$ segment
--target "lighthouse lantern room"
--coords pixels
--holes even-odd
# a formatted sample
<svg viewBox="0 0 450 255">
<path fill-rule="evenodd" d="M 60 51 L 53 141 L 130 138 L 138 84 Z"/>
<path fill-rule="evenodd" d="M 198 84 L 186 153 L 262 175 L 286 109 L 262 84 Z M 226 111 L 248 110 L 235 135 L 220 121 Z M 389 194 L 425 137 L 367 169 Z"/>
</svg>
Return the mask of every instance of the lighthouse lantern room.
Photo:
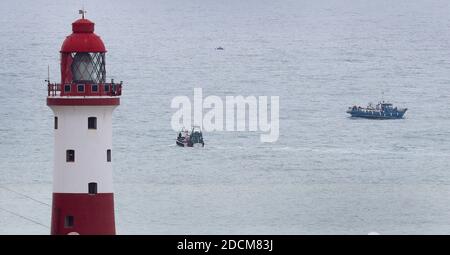
<svg viewBox="0 0 450 255">
<path fill-rule="evenodd" d="M 122 83 L 106 82 L 105 57 L 106 49 L 100 37 L 94 33 L 94 23 L 84 17 L 84 10 L 83 17 L 72 23 L 72 34 L 66 37 L 60 50 L 61 58 L 61 83 L 53 84 L 48 81 L 48 91 L 47 104 L 52 110 L 54 114 L 54 154 L 53 193 L 51 227 L 51 234 L 115 234 L 114 202 L 112 172 L 112 114 L 114 110 L 120 103 Z"/>
</svg>

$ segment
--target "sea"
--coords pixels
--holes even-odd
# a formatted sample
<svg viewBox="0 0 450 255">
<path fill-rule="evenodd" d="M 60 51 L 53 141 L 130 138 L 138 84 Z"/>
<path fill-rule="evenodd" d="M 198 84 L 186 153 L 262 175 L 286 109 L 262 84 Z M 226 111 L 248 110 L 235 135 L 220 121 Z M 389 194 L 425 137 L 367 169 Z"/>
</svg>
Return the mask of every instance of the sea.
<svg viewBox="0 0 450 255">
<path fill-rule="evenodd" d="M 64 38 L 71 33 L 71 23 L 80 17 L 78 10 L 84 7 L 87 18 L 95 22 L 95 29 L 107 46 L 106 67 L 108 80 L 123 81 L 121 104 L 113 114 L 113 167 L 117 234 L 369 234 L 450 234 L 450 2 L 445 0 L 220 0 L 76 0 L 1 0 L 0 8 L 0 234 L 50 234 L 53 159 L 53 113 L 46 104 L 48 68 L 52 83 L 60 80 L 59 51 Z M 222 131 L 204 132 L 205 148 L 183 148 L 175 146 L 177 132 L 171 128 L 171 119 L 176 110 L 170 106 L 176 96 L 193 97 L 194 88 L 202 88 L 204 96 L 279 96 L 279 139 L 272 143 L 260 142 L 261 131 Z M 349 106 L 376 103 L 381 100 L 392 102 L 395 106 L 409 108 L 404 119 L 394 120 L 351 119 L 345 112 Z"/>
</svg>

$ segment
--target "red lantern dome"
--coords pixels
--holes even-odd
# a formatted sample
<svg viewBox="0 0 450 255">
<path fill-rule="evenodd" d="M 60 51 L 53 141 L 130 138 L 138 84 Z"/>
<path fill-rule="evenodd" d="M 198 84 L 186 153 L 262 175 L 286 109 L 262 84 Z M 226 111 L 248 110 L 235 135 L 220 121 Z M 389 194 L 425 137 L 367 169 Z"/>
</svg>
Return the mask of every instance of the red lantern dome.
<svg viewBox="0 0 450 255">
<path fill-rule="evenodd" d="M 94 23 L 87 19 L 82 18 L 72 23 L 72 29 L 73 33 L 71 35 L 67 36 L 61 47 L 61 53 L 78 52 L 100 52 L 102 53 L 107 52 L 103 42 L 99 36 L 94 33 Z"/>
</svg>

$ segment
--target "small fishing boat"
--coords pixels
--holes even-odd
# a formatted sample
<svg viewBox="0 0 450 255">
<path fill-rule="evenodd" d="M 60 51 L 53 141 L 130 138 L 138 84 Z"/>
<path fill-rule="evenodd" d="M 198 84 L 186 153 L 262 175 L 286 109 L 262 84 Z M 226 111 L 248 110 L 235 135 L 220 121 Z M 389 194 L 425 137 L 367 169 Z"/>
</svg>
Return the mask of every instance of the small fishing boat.
<svg viewBox="0 0 450 255">
<path fill-rule="evenodd" d="M 176 141 L 176 145 L 180 146 L 181 147 L 204 147 L 204 142 L 202 132 L 199 126 L 195 126 L 190 130 L 192 131 L 187 131 L 189 130 L 183 128 L 178 134 Z"/>
</svg>

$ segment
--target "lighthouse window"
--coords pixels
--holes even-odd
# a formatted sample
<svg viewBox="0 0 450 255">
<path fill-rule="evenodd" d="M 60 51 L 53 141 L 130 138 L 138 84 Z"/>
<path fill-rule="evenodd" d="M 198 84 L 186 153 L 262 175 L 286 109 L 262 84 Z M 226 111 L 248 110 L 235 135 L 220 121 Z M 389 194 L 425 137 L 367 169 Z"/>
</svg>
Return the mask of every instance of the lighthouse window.
<svg viewBox="0 0 450 255">
<path fill-rule="evenodd" d="M 107 162 L 111 162 L 111 151 L 109 148 L 107 151 Z"/>
<path fill-rule="evenodd" d="M 65 228 L 72 228 L 74 225 L 74 216 L 66 216 L 65 218 L 65 222 L 64 224 Z"/>
<path fill-rule="evenodd" d="M 74 162 L 75 160 L 75 151 L 73 150 L 66 150 L 66 162 Z"/>
<path fill-rule="evenodd" d="M 98 92 L 98 85 L 94 84 L 96 85 L 93 85 L 91 86 L 92 90 L 92 92 Z"/>
<path fill-rule="evenodd" d="M 91 194 L 97 194 L 97 183 L 93 182 L 89 183 L 88 184 L 88 193 Z"/>
<path fill-rule="evenodd" d="M 97 129 L 97 118 L 95 117 L 89 117 L 88 120 L 88 129 Z"/>
<path fill-rule="evenodd" d="M 78 52 L 76 53 L 72 53 L 72 60 L 71 69 L 73 77 L 73 82 L 94 83 L 104 83 L 106 74 L 105 67 L 105 53 L 94 53 Z"/>
<path fill-rule="evenodd" d="M 69 84 L 65 84 L 64 87 L 64 92 L 70 92 L 71 90 L 71 85 Z"/>
<path fill-rule="evenodd" d="M 54 129 L 58 129 L 58 118 L 56 115 L 54 118 Z"/>
<path fill-rule="evenodd" d="M 104 90 L 105 92 L 109 92 L 109 87 L 110 89 L 109 85 L 104 85 Z"/>
<path fill-rule="evenodd" d="M 82 92 L 80 93 L 84 92 L 85 88 L 84 84 L 78 84 L 77 87 L 78 92 Z"/>
</svg>

